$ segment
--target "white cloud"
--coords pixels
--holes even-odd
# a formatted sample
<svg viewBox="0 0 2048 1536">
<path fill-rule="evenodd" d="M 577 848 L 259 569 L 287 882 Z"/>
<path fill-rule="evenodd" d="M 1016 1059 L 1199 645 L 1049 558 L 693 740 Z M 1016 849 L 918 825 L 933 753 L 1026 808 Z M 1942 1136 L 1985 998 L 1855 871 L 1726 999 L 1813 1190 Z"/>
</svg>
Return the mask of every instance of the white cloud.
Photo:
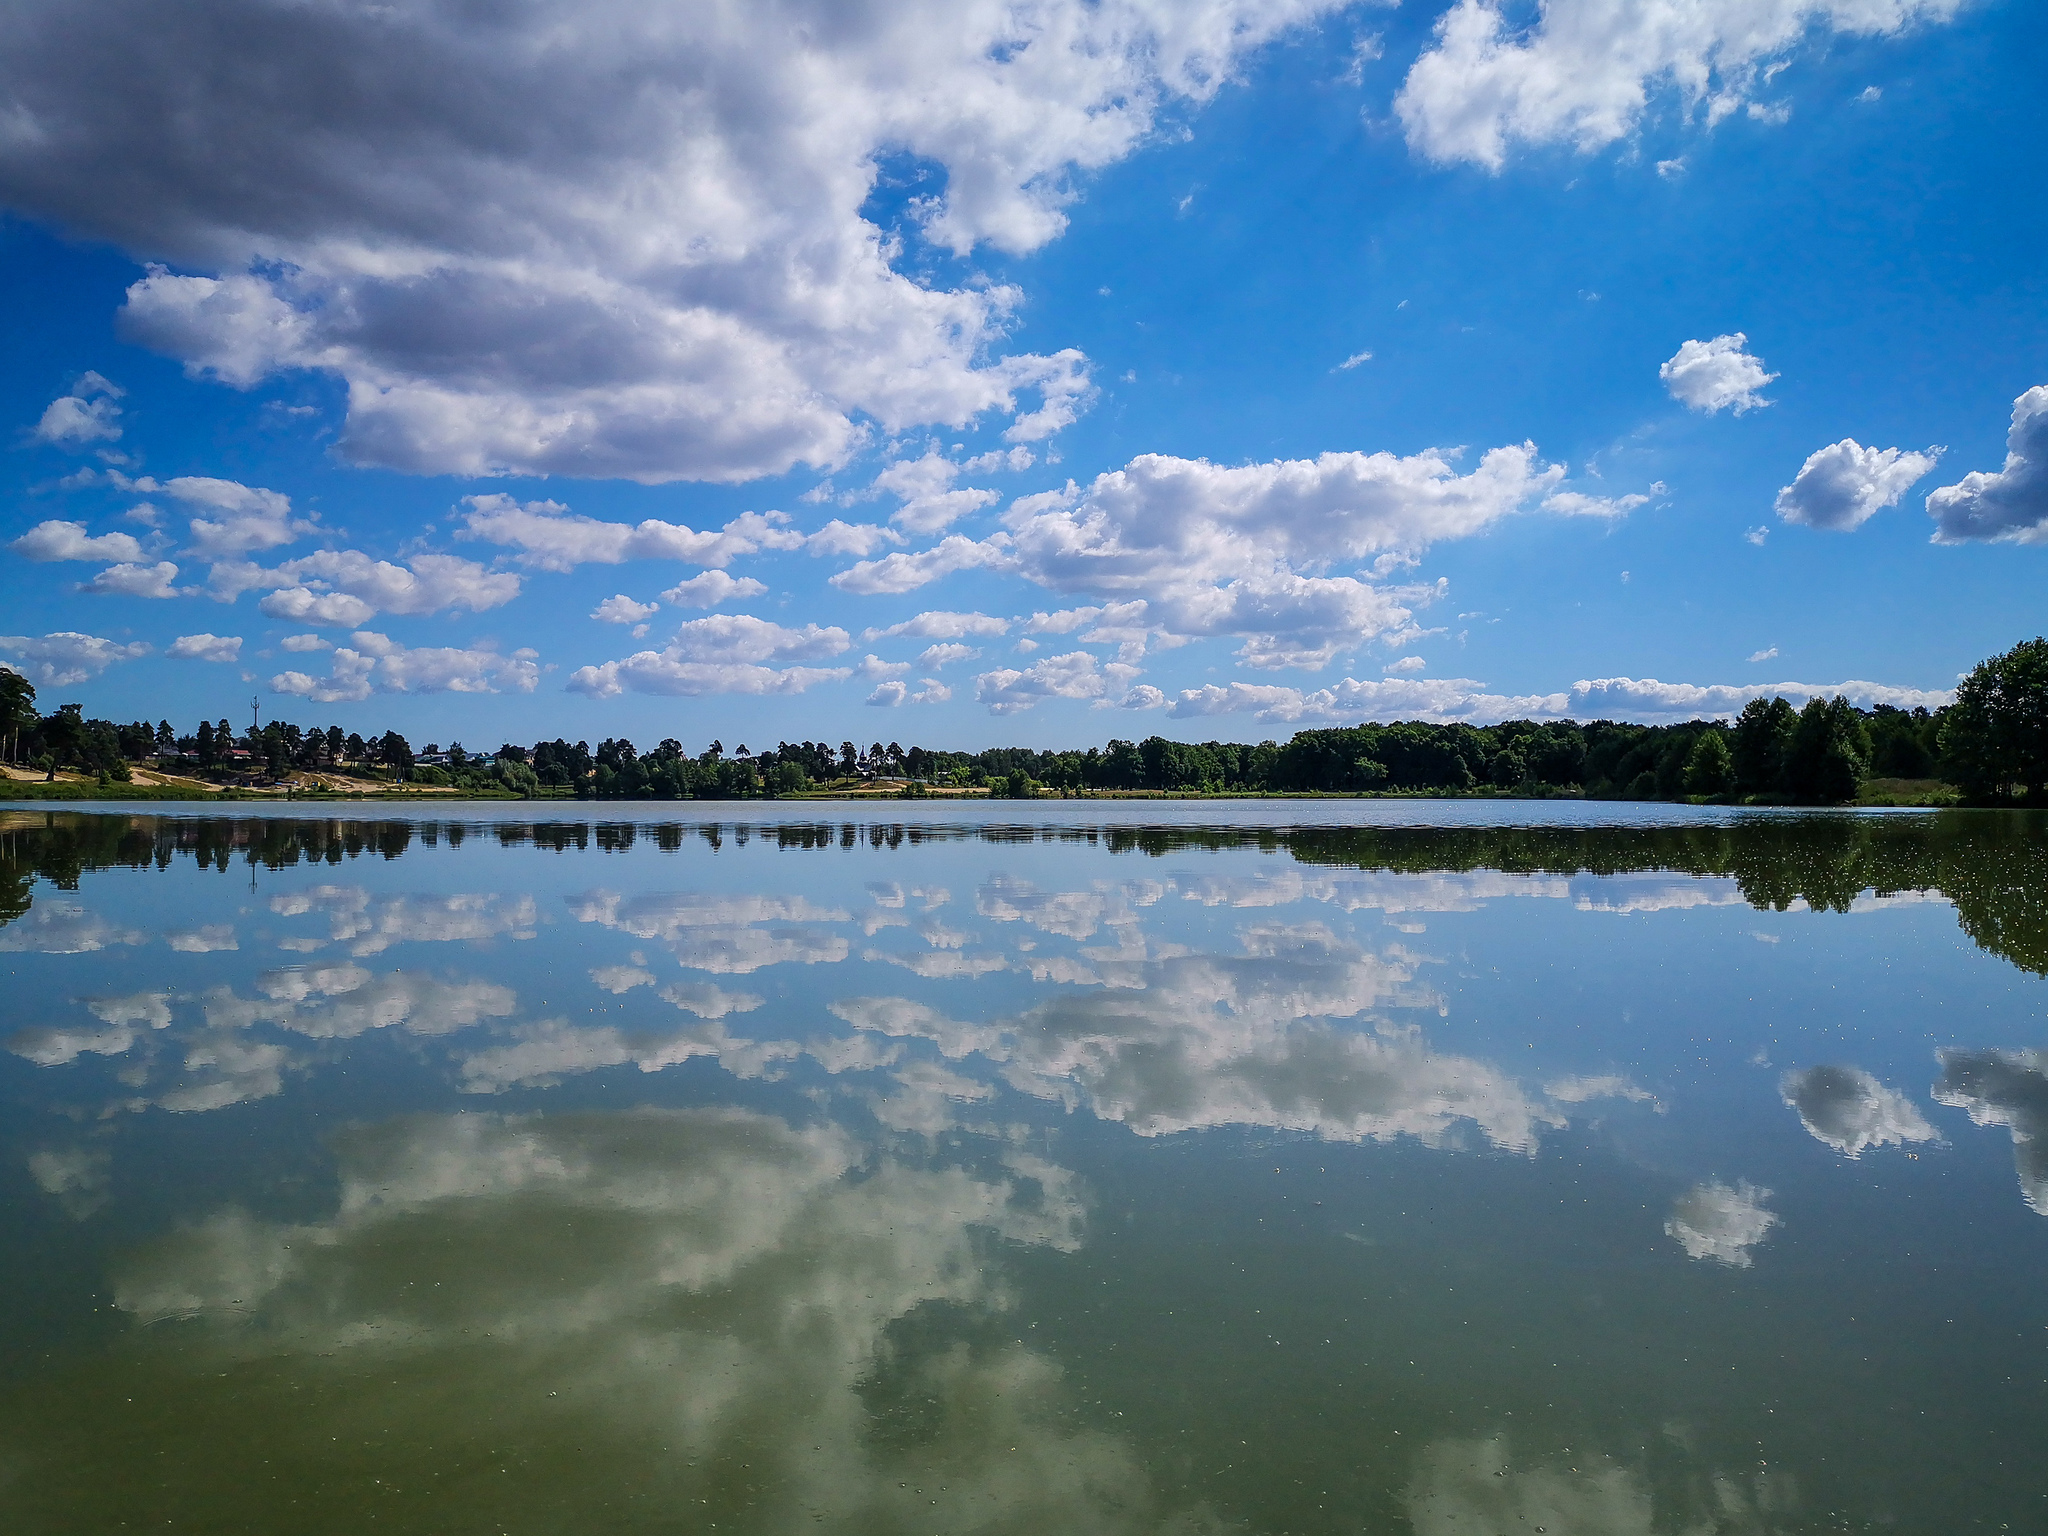
<svg viewBox="0 0 2048 1536">
<path fill-rule="evenodd" d="M 1956 484 L 1935 490 L 1927 499 L 1927 512 L 1937 520 L 1936 543 L 1959 543 L 1985 540 L 2031 544 L 2048 542 L 2048 384 L 2031 388 L 2014 401 L 2005 464 L 1999 472 L 1972 471 Z"/>
<path fill-rule="evenodd" d="M 1362 720 L 1416 719 L 1434 721 L 1468 720 L 1473 722 L 1566 713 L 1567 695 L 1511 696 L 1486 693 L 1471 679 L 1362 680 L 1347 678 L 1329 687 L 1311 691 L 1282 686 L 1234 683 L 1182 690 L 1170 710 L 1175 719 L 1246 713 L 1265 723 L 1306 725 L 1356 723 Z"/>
<path fill-rule="evenodd" d="M 540 673 L 537 652 L 524 647 L 508 656 L 490 648 L 406 647 L 375 631 L 357 631 L 350 646 L 334 649 L 328 676 L 320 679 L 299 671 L 285 671 L 271 677 L 270 687 L 278 693 L 300 696 L 317 703 L 355 702 L 373 693 L 468 693 L 533 692 Z"/>
<path fill-rule="evenodd" d="M 1423 657 L 1410 655 L 1399 658 L 1385 665 L 1382 670 L 1386 675 L 1410 675 L 1427 670 L 1428 663 Z"/>
<path fill-rule="evenodd" d="M 640 603 L 623 594 L 617 594 L 600 602 L 589 615 L 592 619 L 608 623 L 627 625 L 637 624 L 649 619 L 660 610 L 657 602 Z"/>
<path fill-rule="evenodd" d="M 1779 654 L 1778 648 L 1770 647 L 1753 652 L 1746 660 L 1751 664 L 1756 664 L 1777 658 Z"/>
<path fill-rule="evenodd" d="M 830 578 L 831 585 L 858 595 L 891 595 L 909 592 L 960 570 L 1003 563 L 1001 536 L 984 543 L 954 533 L 929 550 L 916 553 L 897 552 L 877 560 L 865 560 Z"/>
<path fill-rule="evenodd" d="M 1046 699 L 1094 699 L 1102 696 L 1108 683 L 1092 653 L 1076 651 L 1042 659 L 1025 669 L 998 669 L 976 677 L 976 701 L 988 705 L 990 713 L 998 716 L 1021 712 Z"/>
<path fill-rule="evenodd" d="M 1917 689 L 1854 680 L 1828 684 L 1790 682 L 1740 685 L 1698 685 L 1618 678 L 1577 681 L 1569 690 L 1537 695 L 1508 695 L 1486 692 L 1483 684 L 1471 679 L 1389 678 L 1365 681 L 1349 677 L 1317 690 L 1239 682 L 1181 690 L 1170 711 L 1178 719 L 1248 713 L 1264 723 L 1308 726 L 1408 719 L 1481 723 L 1524 717 L 1645 720 L 1732 716 L 1752 698 L 1782 695 L 1794 703 L 1841 694 L 1863 709 L 1879 704 L 1936 709 L 1952 701 L 1952 691 Z"/>
<path fill-rule="evenodd" d="M 140 931 L 117 927 L 107 919 L 75 903 L 45 897 L 37 900 L 27 917 L 20 918 L 0 930 L 0 952 L 20 952 L 62 954 L 92 953 L 113 945 L 134 946 L 146 942 L 148 936 Z"/>
<path fill-rule="evenodd" d="M 926 648 L 916 659 L 917 667 L 929 671 L 936 671 L 953 662 L 975 659 L 982 653 L 977 648 L 957 643 L 939 643 Z"/>
<path fill-rule="evenodd" d="M 52 632 L 41 637 L 0 636 L 0 652 L 16 659 L 7 665 L 40 686 L 61 687 L 88 681 L 100 675 L 110 665 L 149 654 L 152 648 L 145 642 L 122 644 L 78 632 Z"/>
<path fill-rule="evenodd" d="M 1849 437 L 1809 455 L 1793 481 L 1778 492 L 1774 510 L 1786 521 L 1833 531 L 1852 531 L 1881 509 L 1896 504 L 1910 487 L 1934 469 L 1942 452 L 1938 447 L 1919 452 L 1894 448 L 1865 448 Z"/>
<path fill-rule="evenodd" d="M 437 7 L 410 2 L 371 13 L 285 10 L 228 0 L 226 11 L 159 21 L 145 50 L 113 23 L 80 33 L 54 2 L 23 13 L 0 82 L 16 125 L 0 154 L 0 188 L 28 216 L 182 264 L 193 276 L 156 268 L 129 290 L 127 335 L 240 386 L 285 369 L 319 369 L 347 384 L 349 419 L 340 450 L 354 460 L 423 473 L 524 473 L 730 480 L 843 461 L 866 433 L 1010 414 L 1009 441 L 1032 442 L 1072 418 L 1089 394 L 1080 354 L 1004 354 L 1001 343 L 1023 295 L 1003 284 L 935 288 L 896 266 L 900 237 L 861 216 L 891 152 L 938 162 L 940 192 L 908 209 L 925 238 L 961 257 L 984 245 L 1022 255 L 1059 236 L 1078 177 L 1118 162 L 1151 139 L 1163 112 L 1208 102 L 1267 40 L 1331 7 L 1325 0 L 1206 0 L 1202 5 L 1046 0 L 1024 12 L 997 0 L 797 11 L 604 4 L 567 18 L 513 10 L 482 29 Z M 195 96 L 184 87 L 203 68 L 217 85 Z"/>
<path fill-rule="evenodd" d="M 844 629 L 809 624 L 799 631 L 749 615 L 716 615 L 680 624 L 673 641 L 661 651 L 644 651 L 621 660 L 577 669 L 567 684 L 569 690 L 603 698 L 628 691 L 676 696 L 715 694 L 797 694 L 820 682 L 848 677 L 847 668 L 773 667 L 764 663 L 834 656 L 847 649 L 851 640 Z"/>
<path fill-rule="evenodd" d="M 144 559 L 144 547 L 131 535 L 119 531 L 90 537 L 84 523 L 47 519 L 9 543 L 9 548 L 26 559 L 39 562 L 101 560 L 134 562 Z"/>
<path fill-rule="evenodd" d="M 1005 472 L 1019 473 L 1031 467 L 1036 461 L 1033 450 L 1019 445 L 1008 450 L 994 450 L 966 459 L 961 466 L 967 473 L 980 474 Z"/>
<path fill-rule="evenodd" d="M 635 524 L 609 522 L 570 512 L 557 501 L 518 502 L 510 496 L 495 493 L 465 498 L 460 535 L 519 550 L 518 562 L 534 569 L 565 572 L 585 563 L 618 564 L 633 560 L 674 560 L 707 567 L 723 567 L 735 558 L 767 549 L 789 550 L 802 546 L 805 539 L 788 528 L 789 518 L 782 512 L 744 512 L 717 531 L 701 531 L 651 518 Z"/>
<path fill-rule="evenodd" d="M 832 555 L 848 555 L 864 559 L 885 544 L 902 542 L 902 535 L 889 528 L 871 524 L 851 524 L 836 518 L 803 539 L 804 548 L 813 556 Z"/>
<path fill-rule="evenodd" d="M 1709 414 L 1732 408 L 1737 415 L 1772 403 L 1758 393 L 1779 375 L 1767 372 L 1761 359 L 1745 352 L 1746 334 L 1737 332 L 1717 336 L 1708 341 L 1688 340 L 1658 370 L 1670 396 L 1691 409 Z"/>
<path fill-rule="evenodd" d="M 1337 365 L 1335 371 L 1348 371 L 1372 359 L 1374 354 L 1369 350 L 1363 350 L 1349 356 Z"/>
<path fill-rule="evenodd" d="M 797 630 L 750 615 L 715 615 L 679 624 L 671 649 L 680 659 L 705 662 L 752 662 L 829 657 L 845 651 L 851 643 L 846 630 L 809 623 Z"/>
<path fill-rule="evenodd" d="M 180 570 L 174 562 L 163 561 L 152 564 L 123 563 L 108 567 L 78 587 L 80 592 L 102 595 L 126 596 L 150 599 L 169 599 L 183 594 L 172 585 Z"/>
<path fill-rule="evenodd" d="M 83 374 L 70 392 L 50 402 L 32 432 L 35 441 L 62 447 L 80 448 L 96 442 L 114 442 L 121 437 L 119 398 L 126 392 L 93 370 Z"/>
<path fill-rule="evenodd" d="M 959 519 L 1000 499 L 998 492 L 982 489 L 951 488 L 963 468 L 932 449 L 919 459 L 894 461 L 875 477 L 874 489 L 899 496 L 904 504 L 891 517 L 891 523 L 910 534 L 926 536 L 937 533 Z"/>
<path fill-rule="evenodd" d="M 1454 472 L 1451 453 L 1433 450 L 1405 458 L 1386 453 L 1327 452 L 1318 458 L 1235 466 L 1146 454 L 1082 487 L 1022 498 L 1003 516 L 1012 539 L 1006 548 L 991 540 L 983 559 L 1056 591 L 1092 594 L 1146 605 L 1124 611 L 1120 621 L 1133 645 L 1145 636 L 1240 636 L 1247 665 L 1320 667 L 1349 647 L 1412 630 L 1414 607 L 1435 600 L 1439 586 L 1386 586 L 1377 578 L 1406 567 L 1433 542 L 1478 535 L 1504 518 L 1553 498 L 1552 511 L 1613 514 L 1627 507 L 1604 500 L 1553 496 L 1565 470 L 1541 463 L 1531 444 L 1489 449 L 1467 474 Z M 1365 576 L 1325 574 L 1332 565 L 1359 563 L 1380 556 Z"/>
<path fill-rule="evenodd" d="M 334 643 L 319 635 L 308 633 L 288 636 L 279 642 L 281 648 L 287 652 L 300 653 L 330 651 L 336 648 Z"/>
<path fill-rule="evenodd" d="M 1136 710 L 1166 707 L 1170 701 L 1169 696 L 1155 686 L 1148 684 L 1139 684 L 1129 689 L 1116 703 L 1119 708 Z"/>
<path fill-rule="evenodd" d="M 1910 688 L 1857 680 L 1826 684 L 1787 682 L 1735 686 L 1721 685 L 1668 684 L 1649 679 L 1614 678 L 1575 682 L 1571 691 L 1570 713 L 1577 718 L 1639 718 L 1658 715 L 1725 716 L 1735 714 L 1753 698 L 1782 695 L 1795 704 L 1841 695 L 1860 708 L 1868 709 L 1884 703 L 1908 710 L 1919 707 L 1936 710 L 1953 701 L 1953 691 Z"/>
<path fill-rule="evenodd" d="M 243 641 L 240 636 L 219 636 L 204 632 L 197 634 L 178 637 L 165 652 L 166 656 L 177 659 L 196 659 L 211 662 L 229 663 L 238 660 Z"/>
<path fill-rule="evenodd" d="M 910 703 L 942 703 L 950 701 L 953 696 L 953 689 L 936 678 L 922 678 L 919 690 L 910 696 Z"/>
<path fill-rule="evenodd" d="M 1688 116 L 1702 110 L 1709 126 L 1741 108 L 1761 109 L 1752 96 L 1811 29 L 1826 28 L 1851 36 L 1891 36 L 1918 22 L 1942 22 L 1954 15 L 1962 0 L 1631 0 L 1548 0 L 1533 27 L 1489 0 L 1459 0 L 1437 23 L 1435 45 L 1414 64 L 1394 104 L 1413 150 L 1439 162 L 1467 161 L 1498 169 L 1512 140 L 1536 144 L 1565 142 L 1586 153 L 1633 134 L 1654 89 L 1675 89 Z"/>
<path fill-rule="evenodd" d="M 1918 1110 L 1903 1094 L 1883 1085 L 1870 1074 L 1854 1067 L 1822 1066 L 1785 1074 L 1779 1086 L 1784 1103 L 1797 1112 L 1803 1125 L 1817 1140 L 1852 1158 L 1869 1148 L 1898 1143 L 1932 1141 L 1937 1135 Z"/>
<path fill-rule="evenodd" d="M 1782 1220 L 1762 1204 L 1772 1193 L 1741 1181 L 1733 1186 L 1709 1181 L 1693 1187 L 1677 1199 L 1665 1229 L 1692 1259 L 1711 1259 L 1737 1268 L 1749 1268 L 1753 1261 L 1750 1251 Z"/>
<path fill-rule="evenodd" d="M 956 640 L 968 637 L 994 637 L 1008 633 L 1009 621 L 977 612 L 928 611 L 885 628 L 872 628 L 863 632 L 860 638 L 869 641 L 882 638 L 924 638 L 938 640 Z"/>
<path fill-rule="evenodd" d="M 868 696 L 864 702 L 870 706 L 887 708 L 900 706 L 905 702 L 908 695 L 908 686 L 899 680 L 880 683 Z"/>
<path fill-rule="evenodd" d="M 452 609 L 480 612 L 511 602 L 520 593 L 521 579 L 516 573 L 491 571 L 475 562 L 444 554 L 420 554 L 404 565 L 374 559 L 358 550 L 325 550 L 289 561 L 268 572 L 252 564 L 221 564 L 212 568 L 214 592 L 230 600 L 242 590 L 273 588 L 257 605 L 265 615 L 287 621 L 339 628 L 357 626 L 379 613 L 421 615 Z"/>
<path fill-rule="evenodd" d="M 315 522 L 291 518 L 289 498 L 278 492 L 211 477 L 178 477 L 149 488 L 161 490 L 189 505 L 205 509 L 207 515 L 194 516 L 188 523 L 192 552 L 202 558 L 215 560 L 281 546 L 318 530 Z"/>
<path fill-rule="evenodd" d="M 672 605 L 682 607 L 711 608 L 730 600 L 743 600 L 766 594 L 768 587 L 755 578 L 734 578 L 723 570 L 713 569 L 677 583 L 660 594 L 662 599 Z"/>
</svg>

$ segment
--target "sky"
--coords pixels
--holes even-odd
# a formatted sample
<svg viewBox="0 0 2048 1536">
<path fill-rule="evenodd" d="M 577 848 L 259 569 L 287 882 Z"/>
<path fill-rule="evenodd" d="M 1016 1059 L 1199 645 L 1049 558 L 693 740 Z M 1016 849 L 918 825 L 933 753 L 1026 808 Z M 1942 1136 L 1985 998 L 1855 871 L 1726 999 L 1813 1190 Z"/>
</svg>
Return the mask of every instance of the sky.
<svg viewBox="0 0 2048 1536">
<path fill-rule="evenodd" d="M 106 719 L 280 718 L 432 741 L 638 740 L 1080 746 L 1114 737 L 1255 740 L 1366 720 L 1690 719 L 1772 693 L 1935 708 L 1974 663 L 2042 631 L 2048 504 L 2048 9 L 2019 0 L 1371 0 L 938 0 L 364 6 L 333 0 L 22 0 L 0 23 L 0 663 Z"/>
</svg>

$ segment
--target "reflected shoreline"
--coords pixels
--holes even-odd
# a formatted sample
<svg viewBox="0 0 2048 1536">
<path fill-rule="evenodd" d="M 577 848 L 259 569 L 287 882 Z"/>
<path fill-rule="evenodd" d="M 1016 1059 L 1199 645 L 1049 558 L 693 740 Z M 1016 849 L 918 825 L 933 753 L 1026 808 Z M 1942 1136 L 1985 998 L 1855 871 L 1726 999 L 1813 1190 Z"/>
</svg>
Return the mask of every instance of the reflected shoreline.
<svg viewBox="0 0 2048 1536">
<path fill-rule="evenodd" d="M 224 872 L 234 863 L 275 870 L 368 857 L 395 860 L 413 847 L 460 846 L 471 837 L 540 852 L 623 852 L 648 845 L 664 853 L 760 845 L 781 852 L 888 850 L 948 841 L 991 845 L 1066 844 L 1154 858 L 1193 852 L 1245 851 L 1290 857 L 1298 864 L 1396 873 L 1496 871 L 1513 875 L 1608 875 L 1648 872 L 1733 879 L 1752 908 L 1785 912 L 1799 901 L 1816 910 L 1842 912 L 1862 893 L 1938 892 L 1955 904 L 1962 929 L 1976 944 L 2037 975 L 2048 975 L 2048 815 L 1975 811 L 1898 814 L 1774 813 L 1600 824 L 1312 825 L 1125 822 L 941 822 L 870 819 L 581 819 L 131 815 L 41 810 L 0 813 L 0 927 L 28 912 L 34 878 L 73 891 L 83 873 L 107 868 L 165 868 L 179 858 Z"/>
</svg>

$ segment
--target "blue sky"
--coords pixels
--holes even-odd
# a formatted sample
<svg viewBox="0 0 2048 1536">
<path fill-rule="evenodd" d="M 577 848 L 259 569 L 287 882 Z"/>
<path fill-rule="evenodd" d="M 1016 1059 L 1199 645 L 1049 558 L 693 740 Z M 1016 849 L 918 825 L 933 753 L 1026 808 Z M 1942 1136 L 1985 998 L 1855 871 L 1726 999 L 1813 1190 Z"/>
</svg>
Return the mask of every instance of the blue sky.
<svg viewBox="0 0 2048 1536">
<path fill-rule="evenodd" d="M 0 661 L 109 718 L 267 715 L 474 745 L 547 736 L 1064 745 L 1128 736 L 1254 739 L 1367 718 L 1676 717 L 1729 711 L 1760 690 L 1933 704 L 1974 661 L 2040 631 L 2048 503 L 2047 183 L 2048 12 L 2006 0 L 1552 0 L 1546 7 L 1248 0 L 579 8 L 571 26 L 532 6 L 478 27 L 450 6 L 304 7 L 221 0 L 162 15 L 104 1 L 16 8 L 0 58 L 5 513 Z"/>
</svg>

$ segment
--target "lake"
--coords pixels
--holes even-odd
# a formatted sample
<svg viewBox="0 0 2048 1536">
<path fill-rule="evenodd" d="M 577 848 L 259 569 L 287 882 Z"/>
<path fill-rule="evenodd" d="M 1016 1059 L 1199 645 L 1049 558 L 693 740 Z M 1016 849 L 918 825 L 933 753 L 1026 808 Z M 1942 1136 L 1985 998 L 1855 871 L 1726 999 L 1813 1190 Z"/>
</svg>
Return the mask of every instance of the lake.
<svg viewBox="0 0 2048 1536">
<path fill-rule="evenodd" d="M 0 813 L 0 1254 L 0 1523 L 8 1532 L 1413 1532 L 1420 1536 L 2048 1530 L 2048 820 L 2004 813 L 1782 814 L 1575 802 L 1220 802 L 502 805 Z"/>
</svg>

